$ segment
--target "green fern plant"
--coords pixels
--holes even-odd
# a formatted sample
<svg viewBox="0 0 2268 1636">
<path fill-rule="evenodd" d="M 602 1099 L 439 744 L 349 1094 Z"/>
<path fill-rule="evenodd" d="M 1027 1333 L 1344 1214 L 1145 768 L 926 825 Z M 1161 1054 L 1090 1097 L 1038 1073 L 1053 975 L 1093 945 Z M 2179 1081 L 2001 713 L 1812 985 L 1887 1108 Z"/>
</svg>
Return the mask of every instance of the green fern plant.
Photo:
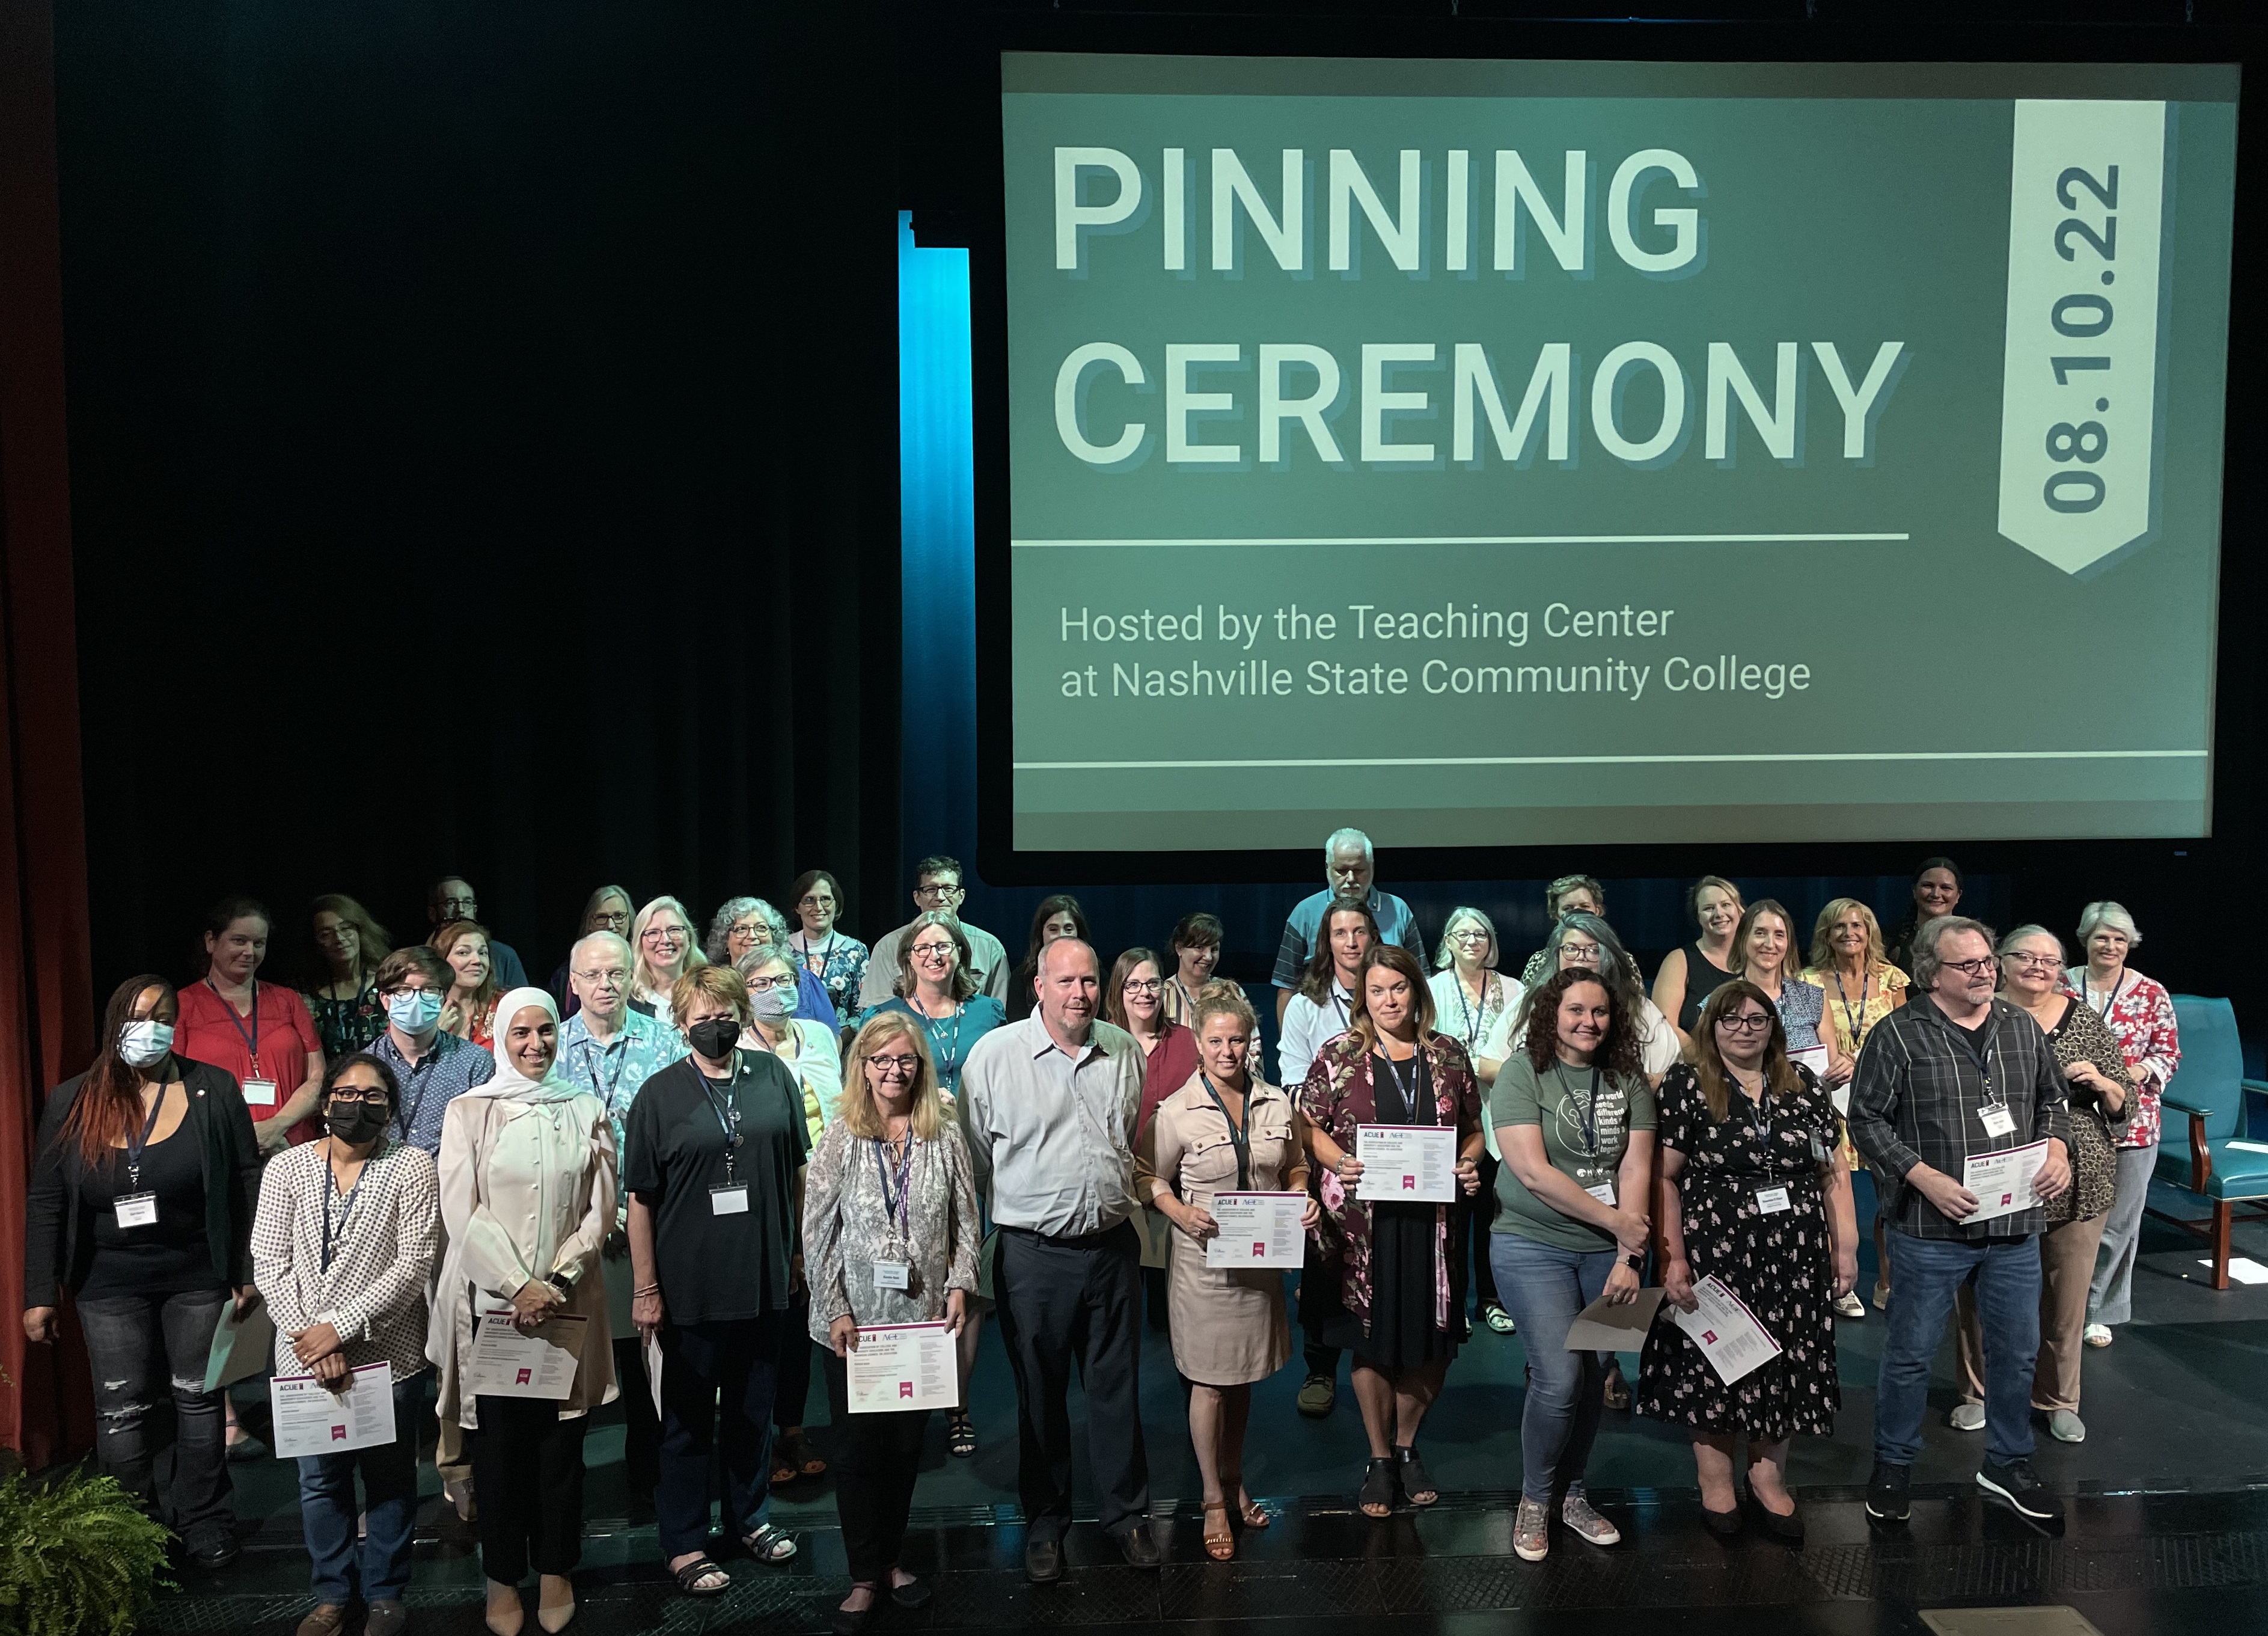
<svg viewBox="0 0 2268 1636">
<path fill-rule="evenodd" d="M 34 1483 L 18 1470 L 0 1482 L 0 1636 L 129 1636 L 153 1601 L 167 1555 L 168 1531 L 140 1511 L 113 1478 L 75 1475 L 52 1485 Z"/>
</svg>

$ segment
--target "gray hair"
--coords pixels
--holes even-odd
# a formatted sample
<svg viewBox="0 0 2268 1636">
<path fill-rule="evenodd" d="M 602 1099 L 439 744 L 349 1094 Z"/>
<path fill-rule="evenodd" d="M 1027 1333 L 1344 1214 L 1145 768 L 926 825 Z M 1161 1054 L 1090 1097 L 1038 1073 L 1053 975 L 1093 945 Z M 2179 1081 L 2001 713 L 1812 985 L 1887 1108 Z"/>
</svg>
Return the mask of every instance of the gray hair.
<svg viewBox="0 0 2268 1636">
<path fill-rule="evenodd" d="M 2044 936 L 2056 945 L 2058 962 L 2061 964 L 2066 956 L 2061 940 L 2050 930 L 2037 924 L 2028 924 L 2015 928 L 2001 938 L 1995 951 L 1998 955 L 2005 956 L 2012 953 L 2017 944 L 2029 938 Z"/>
<path fill-rule="evenodd" d="M 2083 947 L 2095 931 L 2106 927 L 2122 933 L 2126 937 L 2130 948 L 2140 945 L 2142 936 L 2126 909 L 2115 900 L 2102 900 L 2088 903 L 2082 911 L 2077 934 Z"/>
<path fill-rule="evenodd" d="M 1546 979 L 1559 969 L 1559 947 L 1570 932 L 1581 932 L 1601 946 L 1600 975 L 1616 992 L 1634 1028 L 1638 1028 L 1646 996 L 1638 978 L 1637 966 L 1621 943 L 1617 935 L 1602 917 L 1587 911 L 1573 911 L 1557 919 L 1544 946 Z"/>
<path fill-rule="evenodd" d="M 744 982 L 763 966 L 777 963 L 794 974 L 799 970 L 799 962 L 789 947 L 782 941 L 777 941 L 752 948 L 733 962 L 733 969 Z"/>
<path fill-rule="evenodd" d="M 611 945 L 613 949 L 621 954 L 626 972 L 634 969 L 635 956 L 627 940 L 612 931 L 601 931 L 585 934 L 576 941 L 570 949 L 569 962 L 571 969 L 585 948 L 592 946 Z"/>
<path fill-rule="evenodd" d="M 1330 869 L 1337 851 L 1346 846 L 1359 845 L 1363 852 L 1366 863 L 1374 868 L 1374 851 L 1371 840 L 1362 830 L 1351 827 L 1343 827 L 1329 834 L 1325 843 L 1325 862 L 1327 870 Z"/>
<path fill-rule="evenodd" d="M 1980 934 L 1989 947 L 1997 947 L 1992 929 L 1977 919 L 1951 914 L 1922 921 L 1914 932 L 1911 948 L 1913 987 L 1924 992 L 1933 991 L 1942 962 L 1938 952 L 1946 937 L 1965 933 Z"/>
<path fill-rule="evenodd" d="M 1487 936 L 1488 947 L 1481 963 L 1484 969 L 1494 969 L 1498 964 L 1499 954 L 1498 933 L 1490 917 L 1476 907 L 1460 905 L 1452 910 L 1446 922 L 1434 962 L 1435 970 L 1449 969 L 1454 960 L 1454 934 L 1462 921 L 1476 922 Z"/>
<path fill-rule="evenodd" d="M 784 946 L 789 932 L 784 917 L 763 900 L 750 896 L 737 896 L 727 900 L 711 918 L 703 947 L 711 963 L 727 963 L 726 940 L 733 924 L 753 912 L 759 915 L 770 928 L 771 942 Z"/>
</svg>

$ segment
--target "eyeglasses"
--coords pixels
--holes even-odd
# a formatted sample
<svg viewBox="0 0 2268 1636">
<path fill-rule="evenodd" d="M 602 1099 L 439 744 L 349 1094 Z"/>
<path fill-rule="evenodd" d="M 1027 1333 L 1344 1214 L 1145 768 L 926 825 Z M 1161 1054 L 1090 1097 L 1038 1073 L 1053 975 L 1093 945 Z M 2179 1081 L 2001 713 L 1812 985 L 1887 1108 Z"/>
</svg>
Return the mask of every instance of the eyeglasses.
<svg viewBox="0 0 2268 1636">
<path fill-rule="evenodd" d="M 629 926 L 632 917 L 628 911 L 602 911 L 591 917 L 592 928 L 595 930 L 609 930 L 619 933 Z"/>
<path fill-rule="evenodd" d="M 747 991 L 752 994 L 769 991 L 777 989 L 795 989 L 798 985 L 798 979 L 792 973 L 781 973 L 768 976 L 750 976 L 746 983 Z"/>
<path fill-rule="evenodd" d="M 835 900 L 831 895 L 814 893 L 808 894 L 798 900 L 797 907 L 800 909 L 817 909 L 833 906 Z"/>
<path fill-rule="evenodd" d="M 328 1100 L 335 1104 L 385 1105 L 391 1100 L 387 1092 L 380 1087 L 372 1087 L 357 1091 L 352 1087 L 341 1087 L 330 1091 Z"/>
<path fill-rule="evenodd" d="M 755 937 L 762 931 L 768 931 L 768 926 L 759 919 L 747 919 L 735 922 L 728 928 L 728 936 L 738 937 Z"/>
<path fill-rule="evenodd" d="M 685 928 L 679 926 L 650 926 L 643 932 L 641 941 L 646 943 L 677 942 L 684 940 L 687 935 Z"/>
<path fill-rule="evenodd" d="M 1595 962 L 1602 954 L 1601 945 L 1568 940 L 1560 944 L 1560 953 L 1563 959 L 1572 959 L 1580 962 Z"/>
<path fill-rule="evenodd" d="M 1162 992 L 1164 985 L 1161 979 L 1129 979 L 1123 986 L 1123 991 L 1129 994 L 1157 995 Z"/>
<path fill-rule="evenodd" d="M 954 957 L 955 946 L 948 942 L 916 944 L 910 951 L 914 960 L 925 962 L 945 961 Z"/>
<path fill-rule="evenodd" d="M 1451 933 L 1451 940 L 1461 943 L 1486 943 L 1489 940 L 1489 934 L 1478 927 L 1466 927 Z"/>
<path fill-rule="evenodd" d="M 629 974 L 618 968 L 596 970 L 578 970 L 571 974 L 577 978 L 595 987 L 611 985 L 618 988 L 628 982 Z"/>
<path fill-rule="evenodd" d="M 917 888 L 914 895 L 917 901 L 940 903 L 948 901 L 958 901 L 964 894 L 964 889 L 958 884 L 932 884 Z"/>
<path fill-rule="evenodd" d="M 868 1065 L 876 1070 L 880 1076 L 887 1079 L 909 1080 L 915 1076 L 919 1065 L 919 1058 L 912 1054 L 890 1057 L 870 1057 L 867 1060 Z"/>
<path fill-rule="evenodd" d="M 417 984 L 404 982 L 394 987 L 380 991 L 381 999 L 389 999 L 396 995 L 407 993 L 427 992 L 438 993 L 442 991 L 440 988 L 428 982 L 421 982 Z"/>
<path fill-rule="evenodd" d="M 1725 1016 L 1719 1018 L 1717 1027 L 1736 1032 L 1757 1032 L 1768 1029 L 1773 1019 L 1766 1015 L 1749 1013 L 1738 1016 Z"/>
<path fill-rule="evenodd" d="M 2005 957 L 2019 968 L 2052 970 L 2058 969 L 2061 961 L 2055 956 L 2014 951 Z"/>
<path fill-rule="evenodd" d="M 476 918 L 477 899 L 471 896 L 459 897 L 444 897 L 434 900 L 434 906 L 449 918 Z"/>
<path fill-rule="evenodd" d="M 1955 971 L 1971 976 L 1982 976 L 1992 972 L 1995 963 L 1992 958 L 1987 957 L 1963 962 L 1940 961 L 1940 969 Z"/>
</svg>

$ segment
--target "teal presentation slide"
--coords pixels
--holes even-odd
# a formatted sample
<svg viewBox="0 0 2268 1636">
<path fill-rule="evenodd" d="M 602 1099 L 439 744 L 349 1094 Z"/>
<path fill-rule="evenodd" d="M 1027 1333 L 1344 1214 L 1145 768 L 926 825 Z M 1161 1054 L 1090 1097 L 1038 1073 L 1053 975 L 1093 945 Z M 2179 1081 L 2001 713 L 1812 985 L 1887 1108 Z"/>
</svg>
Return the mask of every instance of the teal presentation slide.
<svg viewBox="0 0 2268 1636">
<path fill-rule="evenodd" d="M 1379 61 L 1007 55 L 1003 58 L 1014 847 L 1035 851 L 1304 848 L 1341 822 L 1403 846 L 2205 836 L 2208 834 L 2238 70 L 2234 66 Z"/>
</svg>

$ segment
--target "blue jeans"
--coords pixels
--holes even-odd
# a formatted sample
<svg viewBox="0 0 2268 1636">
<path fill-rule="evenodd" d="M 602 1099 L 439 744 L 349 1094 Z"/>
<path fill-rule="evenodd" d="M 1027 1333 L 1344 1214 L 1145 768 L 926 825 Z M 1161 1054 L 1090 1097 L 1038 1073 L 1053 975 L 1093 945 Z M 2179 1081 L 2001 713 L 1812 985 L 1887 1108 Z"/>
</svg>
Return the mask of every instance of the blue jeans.
<svg viewBox="0 0 2268 1636">
<path fill-rule="evenodd" d="M 772 1313 L 761 1319 L 663 1326 L 660 1335 L 662 1412 L 656 1509 L 663 1559 L 706 1548 L 711 1530 L 711 1451 L 721 1441 L 725 1470 L 725 1530 L 739 1540 L 768 1524 L 772 1412 L 778 1363 L 784 1344 L 810 1341 L 806 1332 L 789 1333 L 785 1313 Z"/>
<path fill-rule="evenodd" d="M 419 1432 L 431 1415 L 424 1400 L 428 1373 L 423 1371 L 392 1386 L 396 1435 L 393 1442 L 353 1452 L 298 1457 L 300 1501 L 307 1550 L 313 1560 L 312 1588 L 319 1603 L 344 1606 L 359 1597 L 368 1603 L 401 1599 L 412 1569 Z M 359 1466 L 363 1480 L 368 1530 L 357 1553 L 355 1474 Z"/>
<path fill-rule="evenodd" d="M 1576 1315 L 1601 1295 L 1616 1259 L 1614 1250 L 1578 1251 L 1557 1248 L 1514 1234 L 1492 1233 L 1490 1250 L 1498 1298 L 1513 1320 L 1526 1353 L 1529 1374 L 1521 1422 L 1522 1491 L 1524 1499 L 1549 1504 L 1556 1485 L 1579 1492 L 1602 1415 L 1605 1355 L 1567 1351 L 1565 1340 Z"/>
<path fill-rule="evenodd" d="M 1887 1234 L 1893 1293 L 1879 1377 L 1875 1423 L 1875 1458 L 1886 1463 L 1911 1467 L 1919 1452 L 1931 1368 L 1960 1286 L 1973 1275 L 1984 1360 L 1987 1457 L 1998 1463 L 2029 1457 L 2036 1447 L 2030 1423 L 2032 1380 L 2039 1346 L 2040 1255 L 2037 1237 L 1971 1242 L 1919 1238 L 1892 1227 Z"/>
</svg>

